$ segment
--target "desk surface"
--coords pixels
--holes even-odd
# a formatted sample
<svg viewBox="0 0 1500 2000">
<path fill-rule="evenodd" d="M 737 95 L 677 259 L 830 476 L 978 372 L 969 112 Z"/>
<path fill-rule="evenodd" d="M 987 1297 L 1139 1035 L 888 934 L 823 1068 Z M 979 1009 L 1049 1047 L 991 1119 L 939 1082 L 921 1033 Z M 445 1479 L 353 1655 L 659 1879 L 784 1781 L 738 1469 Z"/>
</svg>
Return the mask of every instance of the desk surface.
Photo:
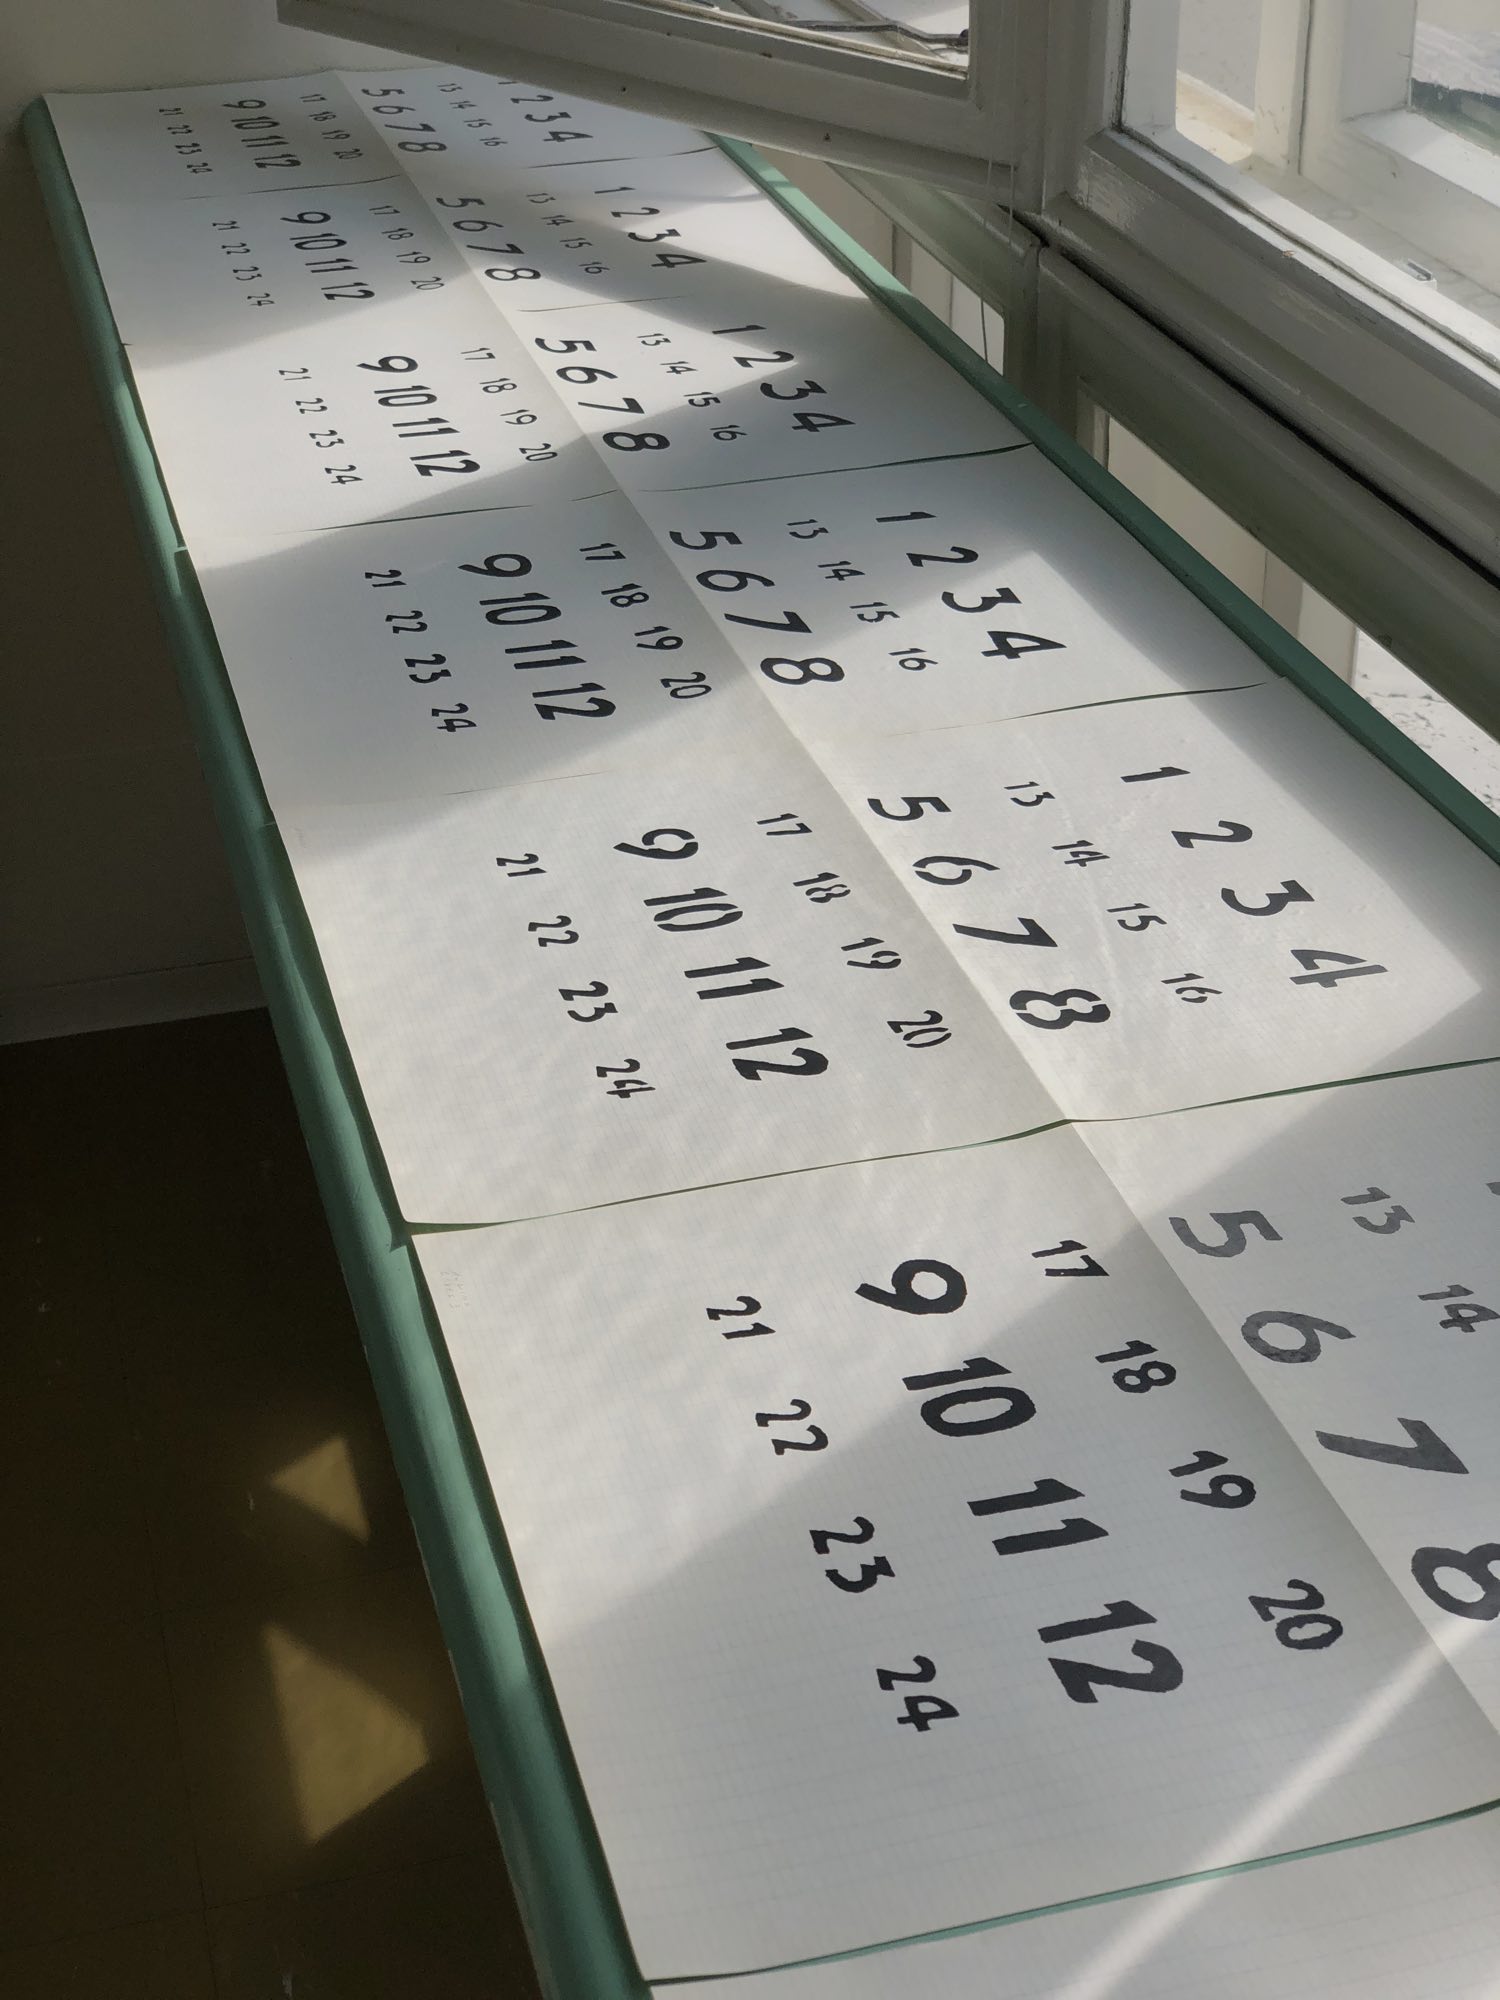
<svg viewBox="0 0 1500 2000">
<path fill-rule="evenodd" d="M 51 121 L 40 106 L 29 115 L 28 132 L 167 620 L 243 905 L 459 1677 L 472 1733 L 545 1981 L 559 1994 L 642 1995 L 644 1988 L 496 1509 L 491 1481 L 404 1218 L 461 1219 L 397 1197 L 366 1103 L 379 1078 L 359 1074 L 324 969 L 330 946 L 316 935 L 287 855 L 285 810 L 274 816 L 214 634 L 233 622 L 234 606 L 216 598 L 212 504 L 195 505 L 190 558 L 141 413 L 115 316 Z M 1013 392 L 748 149 L 724 142 L 721 153 L 751 176 L 828 265 L 876 299 L 996 415 L 991 449 L 1022 439 L 1190 591 L 1211 647 L 1225 631 L 1275 675 L 1289 681 L 1465 835 L 1478 854 L 1500 859 L 1500 822 L 1277 629 Z M 665 453 L 648 447 L 619 459 L 665 549 L 696 536 L 696 512 L 680 514 L 651 466 Z M 818 746 L 850 773 L 855 794 L 891 797 L 904 789 L 858 745 Z M 548 311 L 549 341 L 589 343 L 614 305 L 558 302 Z M 442 1263 L 438 1237 L 415 1238 L 430 1273 Z M 316 844 L 317 830 L 299 808 L 293 845 Z M 1206 698 L 1250 703 L 1250 715 L 1279 689 Z M 710 586 L 697 588 L 706 619 L 723 614 Z M 1410 1816 L 1449 1810 L 1452 1801 L 1437 1792 Z M 1007 1129 L 1024 1130 L 1048 1119 L 1027 1107 Z M 562 460 L 592 468 L 583 440 Z M 494 1219 L 489 1195 L 463 1221 Z M 1458 1046 L 1429 1050 L 1421 1060 L 1453 1061 Z M 734 506 L 750 506 L 762 489 L 740 488 Z M 1141 706 L 1117 712 L 1127 736 Z M 211 622 L 198 581 L 201 569 L 215 612 Z M 612 1199 L 620 1190 L 585 1190 L 582 1199 Z M 659 1963 L 658 1972 L 716 1969 Z M 454 1241 L 486 1256 L 480 1237 Z M 150 310 L 149 287 L 130 315 Z M 583 385 L 558 384 L 580 402 Z M 434 543 L 454 531 L 431 524 Z"/>
</svg>

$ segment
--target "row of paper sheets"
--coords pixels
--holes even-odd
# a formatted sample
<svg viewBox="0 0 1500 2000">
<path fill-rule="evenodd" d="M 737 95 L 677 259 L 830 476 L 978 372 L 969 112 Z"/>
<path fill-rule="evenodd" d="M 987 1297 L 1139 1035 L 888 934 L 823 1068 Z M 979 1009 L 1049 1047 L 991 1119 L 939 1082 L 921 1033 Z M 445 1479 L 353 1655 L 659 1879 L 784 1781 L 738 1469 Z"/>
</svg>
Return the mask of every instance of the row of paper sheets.
<svg viewBox="0 0 1500 2000">
<path fill-rule="evenodd" d="M 1500 1388 L 1492 1347 L 1500 1321 L 1500 1069 L 1484 1066 L 1028 1137 L 996 1146 L 776 1178 L 511 1227 L 421 1235 L 417 1246 L 641 1963 L 649 1978 L 703 1975 L 784 1964 L 1412 1824 L 1500 1797 Z"/>
<path fill-rule="evenodd" d="M 151 426 L 404 1213 L 422 1223 L 526 1223 L 416 1239 L 642 1966 L 650 1979 L 742 1973 L 1407 1825 L 1500 1796 L 1500 1481 L 1494 1127 L 1500 1072 L 1487 1066 L 1199 1110 L 1184 1107 L 1495 1055 L 1496 877 L 1481 855 L 1266 667 L 982 401 L 850 285 L 698 134 L 509 83 L 425 69 L 54 105 Z M 775 1996 L 1196 1993 L 1360 1991 L 1393 2000 L 1484 1991 L 1497 1945 L 1478 1886 L 1496 1835 L 1483 1820 L 1226 1881 L 776 1976 Z"/>
<path fill-rule="evenodd" d="M 598 773 L 466 793 L 296 813 L 282 827 L 403 1210 L 423 1224 L 499 1221 L 731 1180 L 1007 1137 L 1064 1118 L 1113 1118 L 1497 1053 L 1500 898 L 1492 865 L 1290 688 L 1276 686 L 840 744 L 823 754 L 832 779 L 793 746 L 638 774 Z"/>
<path fill-rule="evenodd" d="M 545 383 L 519 408 L 495 343 L 525 319 L 574 396 L 599 388 L 625 301 L 568 306 L 546 278 L 474 283 L 454 246 L 489 237 L 486 204 L 533 205 L 641 252 L 621 231 L 703 249 L 659 282 L 695 286 L 702 327 L 782 281 L 823 328 L 813 389 L 762 370 L 803 363 L 740 320 L 709 333 L 720 369 L 671 377 L 711 397 L 738 368 L 771 424 L 739 472 L 782 468 L 791 442 L 887 455 L 973 444 L 989 407 L 854 288 L 715 150 L 557 167 L 481 149 L 525 120 L 590 110 L 525 88 L 418 70 L 351 85 L 445 136 L 412 138 L 411 173 L 309 189 L 88 205 L 102 263 L 272 805 L 282 823 L 404 1212 L 423 1224 L 506 1220 L 739 1177 L 1010 1136 L 1056 1119 L 1118 1116 L 1500 1052 L 1484 993 L 1498 955 L 1494 870 L 1311 708 L 1029 444 L 968 455 L 556 502 L 606 471 Z M 325 502 L 398 517 L 269 537 L 210 533 L 210 486 L 245 522 L 326 474 Z M 231 371 L 254 362 L 303 434 L 293 455 Z M 270 298 L 266 338 L 237 344 L 241 247 Z M 705 444 L 676 434 L 666 446 L 614 451 L 614 469 L 643 478 Z M 833 379 L 836 366 L 861 421 L 796 432 Z M 351 396 L 396 485 L 342 455 Z M 183 357 L 155 372 L 165 324 L 178 325 Z M 600 245 L 555 232 L 564 259 Z M 534 281 L 551 305 L 509 310 Z M 514 462 L 486 470 L 495 437 Z"/>
<path fill-rule="evenodd" d="M 147 94 L 55 100 L 54 107 L 144 408 L 185 533 L 303 531 L 395 517 L 532 505 L 616 490 L 652 492 L 1023 446 L 1021 434 L 910 332 L 872 304 L 731 161 L 695 133 L 625 113 L 605 114 L 604 158 L 547 150 L 595 107 L 461 73 L 422 70 L 342 83 L 335 77 L 185 94 L 183 105 Z M 333 148 L 347 178 L 308 184 L 326 154 L 307 144 L 237 164 L 222 127 L 249 126 L 244 142 L 272 144 L 294 124 L 292 100 L 308 100 L 304 116 L 339 138 L 394 111 L 359 144 Z M 182 186 L 160 155 L 165 146 L 203 147 L 207 177 Z M 108 146 L 124 149 L 109 179 L 102 163 Z M 416 128 L 445 137 L 397 138 Z"/>
<path fill-rule="evenodd" d="M 537 87 L 452 68 L 421 66 L 107 93 L 68 93 L 48 98 L 77 193 L 87 206 L 116 199 L 198 198 L 331 187 L 379 179 L 398 167 L 420 179 L 478 172 L 489 182 L 510 169 L 649 157 L 704 148 L 704 136 L 678 124 L 543 91 Z"/>
</svg>

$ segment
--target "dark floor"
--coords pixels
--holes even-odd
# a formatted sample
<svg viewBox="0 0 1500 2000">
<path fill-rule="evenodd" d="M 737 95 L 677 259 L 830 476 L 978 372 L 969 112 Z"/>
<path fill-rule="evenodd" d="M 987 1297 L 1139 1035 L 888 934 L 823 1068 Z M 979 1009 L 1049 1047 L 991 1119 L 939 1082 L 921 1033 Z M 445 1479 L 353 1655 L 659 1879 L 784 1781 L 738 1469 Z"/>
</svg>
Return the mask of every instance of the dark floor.
<svg viewBox="0 0 1500 2000">
<path fill-rule="evenodd" d="M 1 1222 L 7 1328 L 0 1346 L 0 1605 L 0 2000 L 526 2000 L 537 1991 L 373 1394 L 266 1016 L 244 1014 L 0 1050 L 8 1193 Z"/>
</svg>

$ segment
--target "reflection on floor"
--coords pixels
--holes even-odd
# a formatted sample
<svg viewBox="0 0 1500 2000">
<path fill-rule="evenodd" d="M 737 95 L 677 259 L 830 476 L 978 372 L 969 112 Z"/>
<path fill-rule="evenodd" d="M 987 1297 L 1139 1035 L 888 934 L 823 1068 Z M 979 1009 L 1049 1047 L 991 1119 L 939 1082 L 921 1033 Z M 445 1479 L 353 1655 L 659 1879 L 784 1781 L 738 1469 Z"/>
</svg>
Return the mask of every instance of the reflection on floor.
<svg viewBox="0 0 1500 2000">
<path fill-rule="evenodd" d="M 246 1014 L 0 1050 L 0 1082 L 13 1190 L 0 1223 L 9 1329 L 0 1348 L 0 1491 L 0 2000 L 529 2000 L 537 1991 L 371 1387 L 266 1017 Z"/>
</svg>

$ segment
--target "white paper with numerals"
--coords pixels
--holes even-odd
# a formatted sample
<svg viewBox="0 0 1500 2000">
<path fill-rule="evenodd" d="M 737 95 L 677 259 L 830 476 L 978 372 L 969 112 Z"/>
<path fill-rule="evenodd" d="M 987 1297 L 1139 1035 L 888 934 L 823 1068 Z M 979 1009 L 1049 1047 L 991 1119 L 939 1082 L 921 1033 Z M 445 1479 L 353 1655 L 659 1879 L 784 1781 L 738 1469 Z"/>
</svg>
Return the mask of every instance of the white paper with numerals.
<svg viewBox="0 0 1500 2000">
<path fill-rule="evenodd" d="M 765 1967 L 1413 1822 L 1491 1799 L 1500 1787 L 1500 1741 L 1366 1549 L 1070 1131 L 999 1146 L 773 1180 L 509 1229 L 419 1237 L 420 1255 L 643 1971 L 653 1979 Z M 1206 1463 L 1254 1485 L 1249 1505 L 1211 1505 Z M 1285 1625 L 1291 1578 L 1315 1585 L 1324 1621 Z"/>
<path fill-rule="evenodd" d="M 1500 1981 L 1500 1910 L 1494 1888 L 1500 1873 L 1500 1816 L 1490 1814 L 1366 1845 L 1130 1899 L 858 1957 L 702 1985 L 693 2000 L 1332 2000 L 1492 2000 Z"/>
<path fill-rule="evenodd" d="M 315 321 L 212 349 L 196 341 L 140 342 L 128 350 L 132 371 L 176 514 L 186 536 L 295 531 L 407 516 L 541 504 L 607 491 L 611 479 L 505 325 L 464 274 L 440 294 L 360 310 L 352 324 Z"/>
<path fill-rule="evenodd" d="M 1105 1119 L 1500 1052 L 1500 1028 L 1491 997 L 1500 983 L 1500 881 L 1492 862 L 1289 685 L 1122 704 L 1022 721 L 825 747 L 821 758 L 883 852 L 1067 1116 Z"/>
<path fill-rule="evenodd" d="M 121 340 L 189 342 L 194 336 L 221 349 L 312 324 L 335 324 L 347 339 L 358 340 L 363 311 L 439 296 L 457 280 L 460 294 L 471 292 L 463 263 L 424 201 L 403 177 L 281 193 L 213 194 L 191 203 L 94 201 L 87 212 L 91 239 Z"/>
<path fill-rule="evenodd" d="M 87 206 L 100 199 L 192 197 L 334 185 L 389 175 L 389 158 L 345 82 L 331 72 L 302 77 L 116 92 L 50 94 L 46 100 L 79 197 Z"/>
<path fill-rule="evenodd" d="M 829 272 L 828 258 L 744 172 L 722 153 L 712 151 L 639 160 L 469 172 L 467 159 L 423 176 L 423 188 L 433 212 L 507 315 L 520 319 L 561 306 L 694 295 L 710 286 L 718 297 L 727 284 L 751 301 L 767 275 L 821 289 Z"/>
<path fill-rule="evenodd" d="M 636 504 L 746 665 L 759 672 L 790 728 L 808 743 L 842 735 L 934 729 L 1128 697 L 1246 685 L 1271 678 L 1267 666 L 1034 447 L 974 459 L 936 460 L 862 474 L 779 480 L 699 494 L 641 494 Z M 820 656 L 803 681 L 774 658 L 781 652 Z"/>
<path fill-rule="evenodd" d="M 612 768 L 642 770 L 717 754 L 773 753 L 786 734 L 739 662 L 724 647 L 622 495 L 561 506 L 375 524 L 291 540 L 198 542 L 195 555 L 199 577 L 269 801 L 278 815 L 360 800 L 451 793 Z"/>
<path fill-rule="evenodd" d="M 1125 1204 L 1072 1133 L 973 1145 L 1071 1116 L 1104 1118 L 1498 1052 L 1494 869 L 1306 703 L 1265 671 L 924 346 L 829 266 L 762 194 L 689 128 L 462 71 L 419 69 L 53 101 L 174 506 L 188 536 L 403 1211 L 418 1223 L 554 1218 L 418 1241 L 640 1959 L 650 1978 L 737 1972 L 1420 1820 L 1500 1794 L 1496 1425 L 1495 1073 L 1473 1070 L 1091 1128 Z M 1158 2000 L 1167 1983 L 1321 1998 L 1338 1976 L 1385 2000 L 1472 1993 L 1422 1960 L 1400 1843 L 869 1961 L 856 1990 Z M 1494 1962 L 1474 1907 L 1472 1846 L 1447 1829 L 1465 1933 Z M 773 1976 L 819 2000 L 854 1990 L 828 1965 Z M 1385 1911 L 1377 1947 L 1348 1935 L 1357 1885 Z M 1325 1901 L 1337 1935 L 1322 1979 L 1302 1942 Z"/>
<path fill-rule="evenodd" d="M 523 81 L 495 78 L 453 66 L 339 73 L 344 86 L 400 165 L 418 184 L 445 183 L 455 173 L 491 184 L 502 175 L 555 164 L 645 157 L 704 149 L 708 143 L 701 131 L 670 121 L 546 89 Z"/>
<path fill-rule="evenodd" d="M 554 1212 L 690 1186 L 986 1139 L 1034 1128 L 1056 1117 L 1048 1097 L 1010 1048 L 960 970 L 933 950 L 922 920 L 811 763 L 788 744 L 774 756 L 625 776 L 595 775 L 435 801 L 390 802 L 284 820 L 282 829 L 403 1214 L 417 1223 L 469 1223 Z"/>
<path fill-rule="evenodd" d="M 770 270 L 753 286 L 718 275 L 706 277 L 689 297 L 564 308 L 515 321 L 521 339 L 626 490 L 659 490 L 882 465 L 929 456 L 1001 449 L 1021 444 L 1021 434 L 925 343 L 826 263 L 815 283 Z"/>
<path fill-rule="evenodd" d="M 1500 1320 L 1500 1068 L 1483 1066 L 1089 1129 L 1088 1141 L 1183 1282 L 1495 1723 L 1500 1724 Z"/>
</svg>

